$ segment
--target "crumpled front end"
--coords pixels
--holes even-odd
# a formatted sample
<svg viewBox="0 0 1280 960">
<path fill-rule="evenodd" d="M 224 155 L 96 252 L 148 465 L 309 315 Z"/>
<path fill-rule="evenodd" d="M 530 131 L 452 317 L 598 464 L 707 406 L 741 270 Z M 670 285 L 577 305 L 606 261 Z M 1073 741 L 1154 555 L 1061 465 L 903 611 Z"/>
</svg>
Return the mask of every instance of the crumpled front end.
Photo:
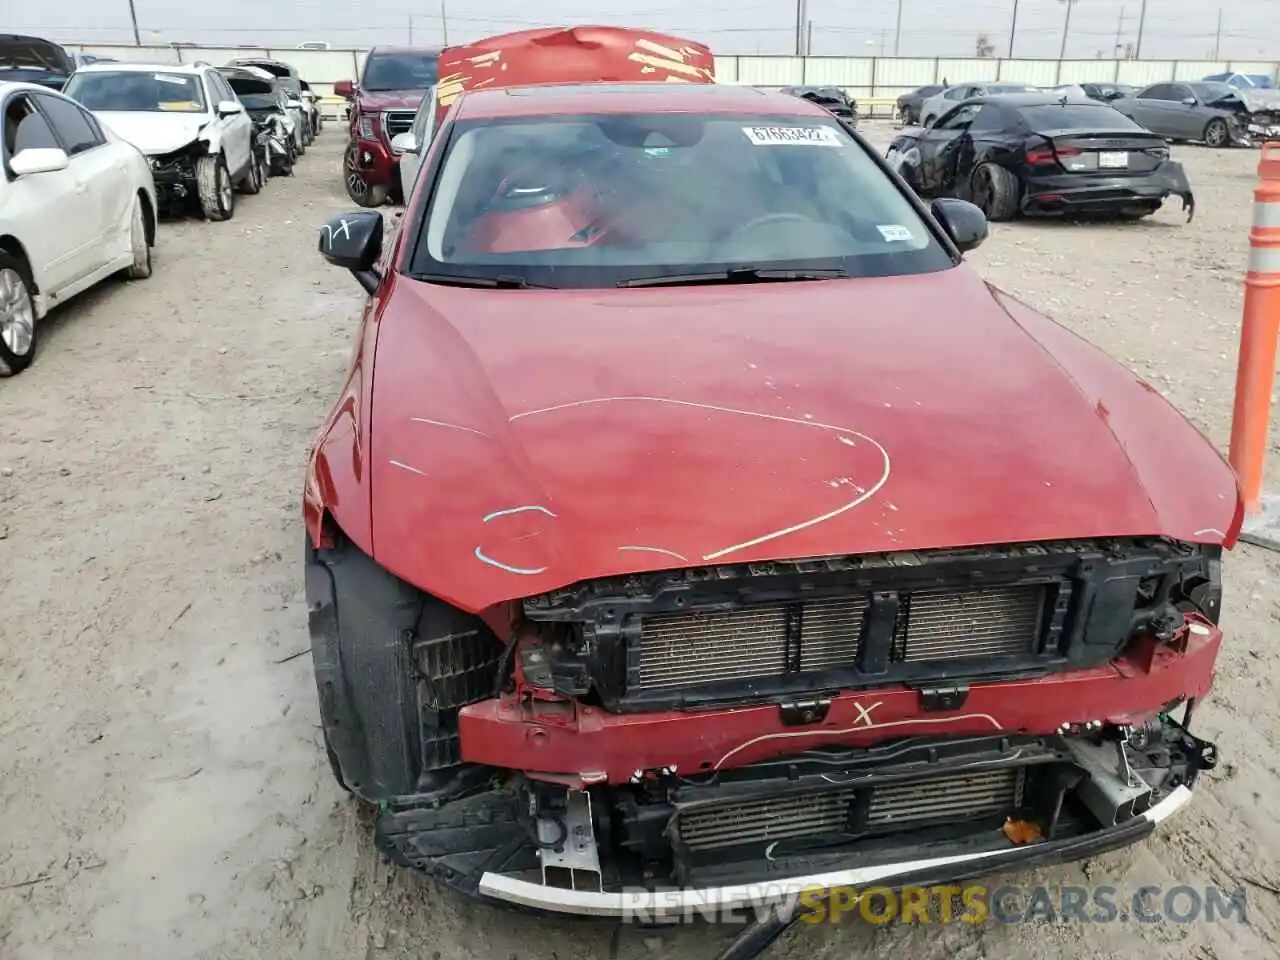
<svg viewBox="0 0 1280 960">
<path fill-rule="evenodd" d="M 470 894 L 552 911 L 653 920 L 843 884 L 940 882 L 1025 864 L 1088 856 L 1136 841 L 1185 803 L 1200 771 L 1214 766 L 1215 748 L 1188 732 L 1193 708 L 1209 691 L 1219 644 L 1220 548 L 1153 539 L 1077 541 L 695 568 L 588 581 L 472 616 L 431 599 L 338 538 L 308 552 L 307 589 L 321 714 L 334 768 L 349 788 L 382 806 L 375 837 L 386 854 Z"/>
<path fill-rule="evenodd" d="M 194 201 L 198 194 L 196 167 L 198 160 L 208 154 L 208 143 L 203 140 L 195 140 L 181 148 L 161 154 L 147 156 L 156 187 L 157 197 L 162 212 L 169 213 L 182 209 Z"/>
</svg>

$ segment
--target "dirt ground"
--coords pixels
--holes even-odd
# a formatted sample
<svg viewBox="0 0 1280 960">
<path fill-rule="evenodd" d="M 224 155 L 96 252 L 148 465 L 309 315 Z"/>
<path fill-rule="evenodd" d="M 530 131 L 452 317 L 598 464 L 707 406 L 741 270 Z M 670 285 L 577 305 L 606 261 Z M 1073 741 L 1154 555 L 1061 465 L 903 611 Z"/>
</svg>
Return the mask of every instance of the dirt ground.
<svg viewBox="0 0 1280 960">
<path fill-rule="evenodd" d="M 320 745 L 301 584 L 300 494 L 305 450 L 340 383 L 363 295 L 354 282 L 315 254 L 316 226 L 347 206 L 337 170 L 341 133 L 331 128 L 301 163 L 298 175 L 241 202 L 232 222 L 163 224 L 153 279 L 132 285 L 109 283 L 50 317 L 36 366 L 0 387 L 0 954 L 13 960 L 91 958 L 402 960 L 634 958 L 705 960 L 722 934 L 705 926 L 655 934 L 588 922 L 528 919 L 459 900 L 415 875 L 380 864 L 356 808 L 330 779 Z M 1213 699 L 1199 712 L 1198 733 L 1218 740 L 1223 759 L 1187 809 L 1149 842 L 1092 861 L 1007 880 L 1026 883 L 1244 887 L 1248 898 L 1248 923 L 891 927 L 850 924 L 793 930 L 770 954 L 771 960 L 906 956 L 919 960 L 1171 957 L 1216 960 L 1275 956 L 1280 948 L 1280 738 L 1277 556 L 1243 546 L 1229 560 L 1225 622 L 1229 632 Z M 1000 224 L 971 261 L 983 274 L 1077 330 L 1152 381 L 1219 445 L 1227 442 L 1255 151 L 1177 147 L 1199 199 L 1197 218 L 1187 226 L 1174 203 L 1151 220 L 1132 225 Z M 870 136 L 884 146 L 890 130 L 878 125 Z"/>
</svg>

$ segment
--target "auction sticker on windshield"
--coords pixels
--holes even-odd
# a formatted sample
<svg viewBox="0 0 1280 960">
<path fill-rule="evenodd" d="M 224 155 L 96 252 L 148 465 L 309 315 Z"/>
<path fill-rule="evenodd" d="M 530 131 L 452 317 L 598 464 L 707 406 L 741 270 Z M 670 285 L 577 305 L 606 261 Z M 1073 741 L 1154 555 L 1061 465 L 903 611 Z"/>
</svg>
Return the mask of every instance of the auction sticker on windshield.
<svg viewBox="0 0 1280 960">
<path fill-rule="evenodd" d="M 833 129 L 825 126 L 809 127 L 781 126 L 754 126 L 743 128 L 743 132 L 753 145 L 768 145 L 795 144 L 825 146 L 840 146 L 841 140 Z"/>
</svg>

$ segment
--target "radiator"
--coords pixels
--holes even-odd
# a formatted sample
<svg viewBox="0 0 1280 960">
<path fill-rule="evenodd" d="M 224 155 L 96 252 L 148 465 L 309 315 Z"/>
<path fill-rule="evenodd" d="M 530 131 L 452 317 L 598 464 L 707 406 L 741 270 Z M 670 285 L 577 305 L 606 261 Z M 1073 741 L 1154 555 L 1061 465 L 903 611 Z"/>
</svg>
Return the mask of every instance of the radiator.
<svg viewBox="0 0 1280 960">
<path fill-rule="evenodd" d="M 679 813 L 677 832 L 680 841 L 687 849 L 699 851 L 804 838 L 848 834 L 885 834 L 933 824 L 1010 815 L 1020 806 L 1026 767 L 991 769 L 861 788 L 852 787 L 821 792 L 709 804 Z M 869 793 L 869 802 L 859 795 Z"/>
</svg>

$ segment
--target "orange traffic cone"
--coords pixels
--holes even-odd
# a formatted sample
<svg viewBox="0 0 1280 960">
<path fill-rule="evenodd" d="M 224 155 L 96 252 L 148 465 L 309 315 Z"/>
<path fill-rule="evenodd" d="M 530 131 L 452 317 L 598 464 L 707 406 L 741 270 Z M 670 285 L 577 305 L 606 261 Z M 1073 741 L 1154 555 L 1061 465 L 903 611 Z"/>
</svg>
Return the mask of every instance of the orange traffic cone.
<svg viewBox="0 0 1280 960">
<path fill-rule="evenodd" d="M 1259 182 L 1254 192 L 1253 226 L 1250 233 L 1250 249 L 1243 314 L 1229 458 L 1240 480 L 1246 515 L 1241 540 L 1280 550 L 1280 499 L 1263 497 L 1262 486 L 1267 450 L 1272 395 L 1276 373 L 1277 345 L 1280 340 L 1280 143 L 1264 143 L 1258 168 Z"/>
</svg>

